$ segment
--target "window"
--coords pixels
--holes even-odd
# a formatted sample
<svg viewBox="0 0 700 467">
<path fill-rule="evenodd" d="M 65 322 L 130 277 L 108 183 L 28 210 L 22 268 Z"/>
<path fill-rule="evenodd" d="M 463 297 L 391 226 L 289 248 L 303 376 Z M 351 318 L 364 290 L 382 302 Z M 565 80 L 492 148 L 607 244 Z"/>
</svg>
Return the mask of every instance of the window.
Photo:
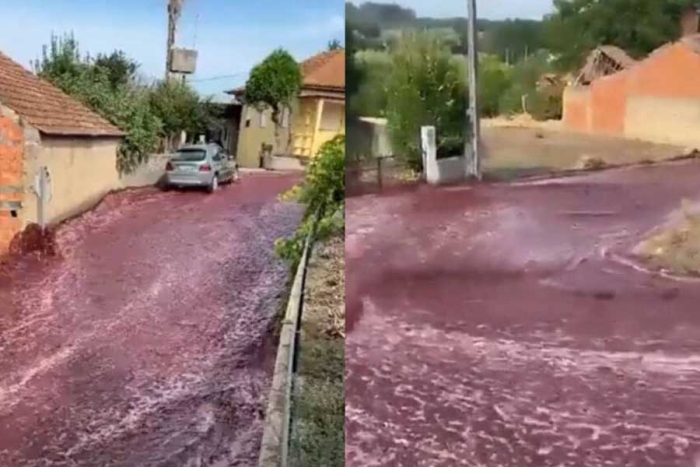
<svg viewBox="0 0 700 467">
<path fill-rule="evenodd" d="M 213 159 L 215 161 L 220 161 L 222 160 L 222 156 L 221 149 L 220 147 L 216 147 L 214 150 Z"/>
<path fill-rule="evenodd" d="M 259 124 L 261 128 L 265 128 L 267 124 L 266 118 L 265 111 L 261 111 L 259 115 L 260 115 L 260 120 Z"/>
<path fill-rule="evenodd" d="M 205 159 L 206 155 L 206 151 L 201 149 L 181 149 L 176 152 L 175 157 L 177 160 L 190 162 L 201 161 Z"/>
<path fill-rule="evenodd" d="M 325 101 L 324 104 L 319 129 L 323 131 L 340 131 L 342 126 L 344 111 L 344 105 L 340 103 Z"/>
</svg>

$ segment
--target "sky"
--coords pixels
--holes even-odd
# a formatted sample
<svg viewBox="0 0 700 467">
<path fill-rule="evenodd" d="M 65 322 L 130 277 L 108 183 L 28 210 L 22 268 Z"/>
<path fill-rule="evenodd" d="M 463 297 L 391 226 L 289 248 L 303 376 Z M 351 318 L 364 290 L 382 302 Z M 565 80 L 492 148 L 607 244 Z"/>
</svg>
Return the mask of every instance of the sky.
<svg viewBox="0 0 700 467">
<path fill-rule="evenodd" d="M 528 19 L 540 19 L 553 10 L 553 0 L 477 0 L 477 16 L 489 19 L 523 18 Z M 395 3 L 415 10 L 418 16 L 433 17 L 467 16 L 467 0 L 371 0 L 380 3 Z M 362 4 L 362 0 L 351 0 L 356 4 Z"/>
<path fill-rule="evenodd" d="M 336 39 L 344 41 L 344 0 L 295 0 L 291 2 L 276 0 L 185 0 L 176 46 L 195 47 L 199 53 L 196 73 L 188 79 L 201 94 L 229 100 L 222 91 L 243 85 L 251 68 L 277 47 L 284 47 L 300 61 L 326 49 L 329 41 Z M 0 17 L 3 21 L 0 31 L 0 50 L 29 69 L 32 61 L 40 57 L 43 45 L 50 43 L 51 33 L 60 34 L 73 31 L 82 51 L 94 55 L 120 49 L 140 63 L 140 71 L 144 76 L 161 78 L 164 74 L 167 31 L 167 0 L 23 0 L 19 2 L 0 2 Z"/>
</svg>

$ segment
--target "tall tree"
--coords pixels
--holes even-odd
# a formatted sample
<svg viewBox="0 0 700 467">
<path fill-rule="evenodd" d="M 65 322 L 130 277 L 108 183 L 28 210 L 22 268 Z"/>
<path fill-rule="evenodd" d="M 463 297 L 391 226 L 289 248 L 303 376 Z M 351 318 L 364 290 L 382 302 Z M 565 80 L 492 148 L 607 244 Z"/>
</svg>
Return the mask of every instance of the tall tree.
<svg viewBox="0 0 700 467">
<path fill-rule="evenodd" d="M 259 64 L 253 68 L 245 87 L 245 99 L 248 104 L 256 107 L 260 112 L 268 108 L 273 112 L 271 118 L 275 128 L 275 152 L 282 150 L 286 152 L 288 147 L 283 148 L 280 140 L 280 131 L 285 112 L 291 112 L 292 104 L 299 94 L 302 83 L 302 76 L 300 66 L 286 50 L 280 48 L 274 51 Z"/>
<path fill-rule="evenodd" d="M 42 58 L 34 63 L 35 72 L 90 108 L 124 131 L 126 135 L 119 148 L 118 157 L 118 169 L 123 172 L 128 172 L 147 159 L 150 153 L 156 148 L 161 122 L 154 114 L 149 103 L 148 90 L 133 85 L 129 78 L 135 74 L 138 65 L 123 54 L 118 51 L 108 55 L 98 55 L 96 60 L 81 56 L 78 43 L 72 34 L 66 34 L 60 37 L 52 35 L 50 44 L 43 47 Z"/>
<path fill-rule="evenodd" d="M 163 80 L 155 85 L 150 95 L 150 104 L 154 114 L 162 121 L 162 131 L 161 135 L 167 142 L 168 150 L 172 147 L 175 140 L 183 130 L 193 137 L 204 132 L 210 117 L 208 112 L 209 106 L 207 101 L 202 100 L 195 90 L 186 84 L 174 81 Z"/>
<path fill-rule="evenodd" d="M 130 58 L 121 50 L 116 50 L 109 54 L 98 54 L 94 61 L 94 67 L 104 73 L 113 88 L 127 85 L 133 81 L 139 66 L 137 62 Z"/>
<path fill-rule="evenodd" d="M 543 23 L 539 21 L 516 19 L 494 23 L 484 32 L 483 39 L 480 45 L 482 51 L 491 54 L 497 55 L 509 63 L 513 64 L 545 47 L 546 47 Z"/>
<path fill-rule="evenodd" d="M 550 49 L 559 56 L 559 63 L 563 69 L 572 69 L 581 65 L 585 55 L 597 46 L 603 44 L 616 45 L 636 57 L 643 56 L 665 43 L 678 38 L 680 15 L 683 8 L 691 5 L 693 0 L 554 0 L 555 13 L 547 19 L 547 36 Z"/>
<path fill-rule="evenodd" d="M 332 51 L 337 50 L 342 48 L 342 46 L 341 42 L 337 39 L 332 39 L 334 40 L 329 41 L 327 48 L 328 51 Z"/>
</svg>

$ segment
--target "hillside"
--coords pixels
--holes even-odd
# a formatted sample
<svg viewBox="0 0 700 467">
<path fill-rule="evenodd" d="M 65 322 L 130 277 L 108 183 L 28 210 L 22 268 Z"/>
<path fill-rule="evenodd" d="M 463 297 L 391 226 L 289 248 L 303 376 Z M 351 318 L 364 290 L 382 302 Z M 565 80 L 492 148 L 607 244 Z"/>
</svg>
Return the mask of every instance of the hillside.
<svg viewBox="0 0 700 467">
<path fill-rule="evenodd" d="M 363 40 L 360 48 L 379 48 L 396 35 L 396 31 L 410 29 L 429 29 L 440 33 L 456 54 L 466 49 L 466 39 L 467 31 L 466 18 L 440 18 L 418 17 L 413 10 L 396 5 L 367 2 L 359 6 L 346 2 L 346 21 L 348 25 L 348 31 L 357 31 Z M 540 21 L 514 19 L 494 21 L 496 20 L 479 19 L 478 24 L 480 39 L 480 51 L 487 53 L 497 55 L 508 61 L 514 62 L 534 51 L 545 47 L 544 23 Z"/>
</svg>

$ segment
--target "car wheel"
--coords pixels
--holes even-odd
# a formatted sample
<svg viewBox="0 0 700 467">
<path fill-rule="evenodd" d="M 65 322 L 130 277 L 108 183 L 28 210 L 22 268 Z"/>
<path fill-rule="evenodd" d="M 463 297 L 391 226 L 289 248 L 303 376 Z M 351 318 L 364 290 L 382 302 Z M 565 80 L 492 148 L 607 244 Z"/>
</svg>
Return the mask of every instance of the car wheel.
<svg viewBox="0 0 700 467">
<path fill-rule="evenodd" d="M 210 193 L 214 193 L 218 189 L 219 185 L 218 176 L 215 175 L 212 179 L 208 188 L 208 192 Z"/>
</svg>

